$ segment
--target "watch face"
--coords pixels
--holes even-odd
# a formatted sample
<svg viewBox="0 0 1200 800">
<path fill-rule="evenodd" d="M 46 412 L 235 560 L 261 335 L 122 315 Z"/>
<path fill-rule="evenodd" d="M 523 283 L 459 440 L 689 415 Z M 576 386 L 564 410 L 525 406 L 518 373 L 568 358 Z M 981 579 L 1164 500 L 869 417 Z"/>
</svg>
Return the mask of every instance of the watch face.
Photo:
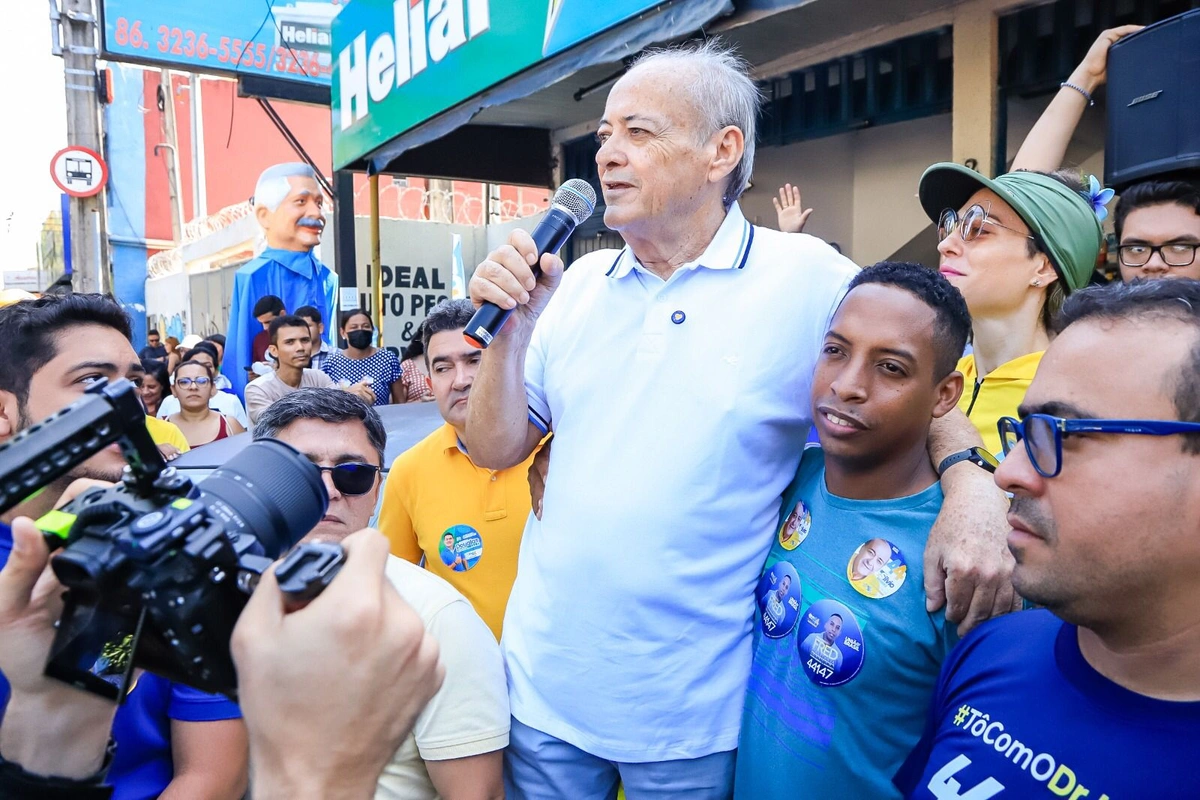
<svg viewBox="0 0 1200 800">
<path fill-rule="evenodd" d="M 999 466 L 999 462 L 990 452 L 983 448 L 977 447 L 972 448 L 971 460 L 986 470 L 994 473 Z"/>
</svg>

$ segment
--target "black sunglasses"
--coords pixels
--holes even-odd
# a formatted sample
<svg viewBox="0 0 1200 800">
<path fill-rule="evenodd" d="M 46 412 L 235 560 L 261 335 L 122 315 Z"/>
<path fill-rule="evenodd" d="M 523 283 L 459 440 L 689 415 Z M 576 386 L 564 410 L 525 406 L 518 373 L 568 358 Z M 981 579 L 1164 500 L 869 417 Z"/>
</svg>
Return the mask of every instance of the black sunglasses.
<svg viewBox="0 0 1200 800">
<path fill-rule="evenodd" d="M 321 473 L 329 472 L 334 486 L 341 494 L 349 496 L 357 496 L 365 494 L 370 491 L 373 486 L 380 467 L 364 463 L 349 462 L 327 467 L 313 464 Z"/>
</svg>

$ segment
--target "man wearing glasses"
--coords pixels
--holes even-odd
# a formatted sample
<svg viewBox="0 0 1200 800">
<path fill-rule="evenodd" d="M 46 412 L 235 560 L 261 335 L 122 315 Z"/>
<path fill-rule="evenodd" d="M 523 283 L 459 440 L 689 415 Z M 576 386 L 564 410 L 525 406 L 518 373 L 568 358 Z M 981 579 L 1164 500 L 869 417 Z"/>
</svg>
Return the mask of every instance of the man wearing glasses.
<svg viewBox="0 0 1200 800">
<path fill-rule="evenodd" d="M 1119 247 L 1118 261 L 1123 281 L 1168 277 L 1200 278 L 1200 265 L 1196 260 L 1196 251 L 1200 244 L 1200 181 L 1186 174 L 1164 173 L 1125 188 L 1115 209 L 1114 227 Z M 1127 25 L 1102 32 L 1028 135 L 1014 159 L 1012 170 L 1056 170 L 1063 162 L 1075 130 L 1086 110 L 1093 105 L 1092 96 L 1107 80 L 1107 59 L 1110 46 L 1124 37 L 1142 31 L 1142 26 Z M 1109 108 L 1109 114 L 1122 113 Z M 1179 83 L 1186 79 L 1180 74 Z"/>
<path fill-rule="evenodd" d="M 1127 282 L 1139 278 L 1150 279 L 1166 277 L 1200 279 L 1200 265 L 1195 258 L 1200 242 L 1200 184 L 1194 181 L 1157 179 L 1136 184 L 1123 191 L 1116 209 L 1114 225 L 1119 245 L 1119 263 L 1122 279 Z"/>
<path fill-rule="evenodd" d="M 499 648 L 491 631 L 462 595 L 442 579 L 402 558 L 388 557 L 387 575 L 406 602 L 416 610 L 430 635 L 437 640 L 446 681 L 418 718 L 412 731 L 380 775 L 376 798 L 442 797 L 446 799 L 503 797 L 502 751 L 508 745 L 510 718 L 505 676 Z M 254 431 L 255 439 L 272 438 L 290 445 L 308 457 L 320 470 L 330 499 L 326 515 L 303 540 L 337 542 L 368 525 L 378 500 L 386 434 L 378 415 L 364 400 L 335 388 L 301 388 L 276 401 L 260 415 Z"/>
<path fill-rule="evenodd" d="M 1200 281 L 1149 281 L 1087 290 L 1069 298 L 1054 327 L 1059 334 L 1048 349 L 1016 419 L 1006 418 L 999 423 L 1007 456 L 996 473 L 997 484 L 1013 495 L 1008 545 L 1017 562 L 1012 581 L 1021 595 L 1044 608 L 1011 615 L 983 625 L 965 639 L 944 664 L 924 737 L 895 780 L 909 798 L 1043 796 L 1043 786 L 1060 797 L 1164 797 L 1188 795 L 1200 775 L 1200 561 Z M 1149 335 L 1158 345 L 1145 348 Z"/>
</svg>

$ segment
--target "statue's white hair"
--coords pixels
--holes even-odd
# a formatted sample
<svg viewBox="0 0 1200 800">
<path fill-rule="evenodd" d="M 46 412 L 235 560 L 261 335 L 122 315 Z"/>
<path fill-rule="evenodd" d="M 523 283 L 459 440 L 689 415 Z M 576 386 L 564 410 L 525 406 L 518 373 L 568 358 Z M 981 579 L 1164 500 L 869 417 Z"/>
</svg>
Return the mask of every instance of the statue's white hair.
<svg viewBox="0 0 1200 800">
<path fill-rule="evenodd" d="M 288 177 L 300 177 L 316 180 L 317 176 L 314 170 L 305 163 L 296 162 L 275 165 L 265 170 L 259 177 L 254 191 L 253 202 L 255 206 L 263 206 L 274 212 L 291 191 Z"/>
</svg>

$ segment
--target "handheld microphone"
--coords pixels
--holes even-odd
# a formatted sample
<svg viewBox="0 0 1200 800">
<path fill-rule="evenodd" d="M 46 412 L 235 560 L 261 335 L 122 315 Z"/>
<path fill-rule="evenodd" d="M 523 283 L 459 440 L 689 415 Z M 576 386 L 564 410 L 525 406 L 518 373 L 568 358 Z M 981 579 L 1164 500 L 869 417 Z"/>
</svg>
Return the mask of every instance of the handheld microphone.
<svg viewBox="0 0 1200 800">
<path fill-rule="evenodd" d="M 595 191 L 589 183 L 581 179 L 570 179 L 558 188 L 553 198 L 551 208 L 530 234 L 536 246 L 539 262 L 542 254 L 556 254 L 578 225 L 592 215 L 596 201 Z M 477 310 L 464 330 L 464 337 L 468 343 L 481 349 L 486 349 L 515 309 L 503 309 L 489 301 L 485 303 Z M 540 268 L 535 264 L 532 268 L 535 278 L 540 276 Z"/>
</svg>

